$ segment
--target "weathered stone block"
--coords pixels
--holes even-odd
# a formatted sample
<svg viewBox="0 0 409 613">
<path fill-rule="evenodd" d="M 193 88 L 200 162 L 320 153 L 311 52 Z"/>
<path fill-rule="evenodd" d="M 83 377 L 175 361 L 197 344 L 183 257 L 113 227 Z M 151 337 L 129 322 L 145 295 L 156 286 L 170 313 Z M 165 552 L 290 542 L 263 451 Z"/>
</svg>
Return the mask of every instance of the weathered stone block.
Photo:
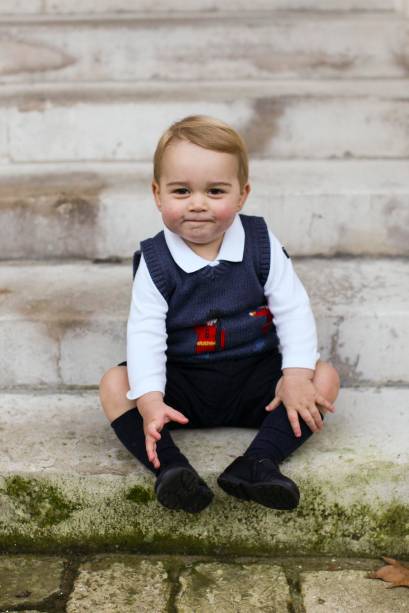
<svg viewBox="0 0 409 613">
<path fill-rule="evenodd" d="M 268 611 L 272 613 L 282 613 L 288 610 L 290 602 L 289 588 L 284 573 L 280 567 L 267 564 L 225 564 L 213 562 L 197 564 L 180 576 L 181 589 L 176 599 L 176 610 L 180 613 L 190 613 L 194 611 L 213 611 L 222 610 L 226 613 L 233 613 L 249 611 Z"/>
<path fill-rule="evenodd" d="M 404 128 L 409 119 L 409 102 L 404 84 L 393 81 L 386 91 L 383 83 L 373 82 L 364 89 L 359 82 L 351 82 L 341 91 L 339 83 L 325 81 L 308 83 L 290 80 L 285 82 L 242 83 L 220 83 L 216 88 L 204 84 L 202 89 L 193 83 L 134 85 L 72 87 L 69 91 L 64 86 L 42 89 L 36 97 L 33 89 L 18 98 L 17 105 L 9 99 L 9 138 L 7 154 L 14 162 L 121 161 L 151 161 L 158 137 L 175 119 L 190 114 L 201 113 L 217 117 L 230 123 L 243 135 L 253 158 L 295 159 L 404 158 L 409 157 L 409 138 Z"/>
<path fill-rule="evenodd" d="M 31 82 L 81 81 L 178 80 L 232 80 L 284 78 L 406 78 L 408 71 L 407 36 L 409 24 L 399 16 L 384 14 L 359 15 L 344 13 L 317 15 L 313 13 L 278 13 L 268 20 L 263 13 L 242 14 L 238 11 L 233 18 L 229 17 L 228 24 L 216 13 L 209 13 L 205 16 L 173 16 L 171 29 L 168 16 L 150 17 L 146 15 L 103 20 L 73 19 L 7 23 L 5 18 L 0 25 L 0 79 L 5 83 L 25 81 L 29 72 Z"/>
<path fill-rule="evenodd" d="M 0 169 L 0 258 L 129 258 L 138 247 L 141 240 L 162 230 L 162 221 L 151 194 L 152 164 L 139 162 L 134 164 L 120 163 L 115 164 L 77 163 L 65 165 L 63 173 L 57 164 L 23 165 L 23 169 L 4 166 Z M 262 215 L 292 256 L 331 255 L 409 255 L 409 161 L 280 161 L 252 159 L 250 165 L 250 179 L 252 190 L 243 211 L 247 214 Z"/>
<path fill-rule="evenodd" d="M 131 297 L 132 273 L 131 263 L 122 265 L 79 263 L 44 265 L 35 263 L 3 266 L 0 270 L 0 342 L 4 349 L 0 353 L 0 386 L 29 385 L 97 385 L 105 370 L 126 358 L 126 325 Z M 339 370 L 344 385 L 371 384 L 379 385 L 407 383 L 406 350 L 409 343 L 407 300 L 408 264 L 405 259 L 344 260 L 335 258 L 326 262 L 324 271 L 322 259 L 294 260 L 294 267 L 309 295 L 317 323 L 321 359 L 330 359 Z M 379 356 L 387 356 L 386 362 Z"/>
<path fill-rule="evenodd" d="M 31 0 L 1 0 L 0 13 L 15 15 L 22 14 L 54 14 L 58 15 L 81 14 L 129 13 L 138 12 L 159 13 L 163 11 L 173 13 L 181 12 L 186 13 L 187 7 L 183 0 L 157 0 L 154 4 L 147 0 L 140 0 L 136 3 L 132 0 L 100 0 L 96 3 L 90 0 Z M 253 0 L 251 7 L 246 0 L 236 0 L 232 6 L 231 0 L 221 0 L 215 5 L 213 0 L 189 0 L 188 11 L 237 11 L 278 10 L 367 11 L 391 11 L 396 3 L 391 0 Z"/>
<path fill-rule="evenodd" d="M 41 321 L 17 319 L 10 312 L 10 317 L 0 317 L 0 369 L 2 373 L 0 385 L 5 386 L 10 385 L 57 385 L 61 380 L 59 372 L 59 330 L 55 326 L 57 322 L 47 323 Z M 2 287 L 4 299 L 4 292 L 7 288 Z M 46 310 L 45 303 L 42 308 Z"/>
<path fill-rule="evenodd" d="M 170 594 L 171 585 L 168 579 L 168 574 L 162 562 L 136 559 L 132 556 L 105 556 L 94 559 L 80 566 L 79 573 L 67 605 L 67 613 L 82 613 L 88 611 L 102 613 L 130 613 L 137 610 L 148 613 L 155 611 L 159 613 L 167 611 L 167 607 Z"/>
<path fill-rule="evenodd" d="M 41 13 L 45 4 L 43 0 L 2 0 L 0 8 L 0 14 L 14 15 L 27 14 L 32 14 Z"/>
<path fill-rule="evenodd" d="M 51 596 L 59 591 L 63 569 L 63 560 L 53 557 L 45 557 L 37 558 L 31 555 L 16 555 L 14 556 L 0 556 L 0 606 L 2 609 L 11 608 L 29 603 L 37 603 Z"/>
<path fill-rule="evenodd" d="M 365 571 L 347 570 L 333 572 L 329 571 L 302 573 L 302 591 L 304 599 L 305 613 L 315 613 L 319 612 L 326 613 L 360 613 L 364 611 L 371 611 L 371 613 L 406 613 L 408 609 L 408 591 L 404 588 L 388 589 L 385 583 L 368 579 Z"/>
<path fill-rule="evenodd" d="M 0 163 L 9 162 L 8 132 L 7 129 L 7 112 L 0 114 Z"/>
</svg>

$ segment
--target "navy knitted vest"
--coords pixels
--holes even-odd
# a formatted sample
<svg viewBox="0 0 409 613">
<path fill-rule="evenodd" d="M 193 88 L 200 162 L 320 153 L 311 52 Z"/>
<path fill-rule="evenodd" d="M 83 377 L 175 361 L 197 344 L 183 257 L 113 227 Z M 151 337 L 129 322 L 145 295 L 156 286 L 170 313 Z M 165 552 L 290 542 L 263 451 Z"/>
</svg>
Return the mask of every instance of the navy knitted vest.
<svg viewBox="0 0 409 613">
<path fill-rule="evenodd" d="M 241 263 L 222 260 L 215 266 L 208 266 L 188 274 L 176 264 L 171 255 L 162 230 L 155 236 L 141 242 L 141 249 L 150 274 L 156 286 L 168 303 L 166 326 L 167 332 L 167 361 L 195 361 L 233 359 L 269 352 L 278 346 L 276 330 L 264 294 L 264 287 L 270 269 L 270 243 L 266 223 L 262 217 L 240 214 L 245 234 L 244 254 Z"/>
</svg>

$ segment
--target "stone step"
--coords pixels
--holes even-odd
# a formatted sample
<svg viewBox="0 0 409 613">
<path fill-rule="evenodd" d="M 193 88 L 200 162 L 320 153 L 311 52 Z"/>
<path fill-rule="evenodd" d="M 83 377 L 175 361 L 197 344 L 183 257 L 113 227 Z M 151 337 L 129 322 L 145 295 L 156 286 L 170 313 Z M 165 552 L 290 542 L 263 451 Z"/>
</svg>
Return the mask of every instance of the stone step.
<svg viewBox="0 0 409 613">
<path fill-rule="evenodd" d="M 299 483 L 302 502 L 295 512 L 280 512 L 229 497 L 216 485 L 216 477 L 236 456 L 241 455 L 255 434 L 254 430 L 221 428 L 198 431 L 177 431 L 173 433 L 175 441 L 215 492 L 215 500 L 203 513 L 194 516 L 165 509 L 156 502 L 153 492 L 153 476 L 123 448 L 102 412 L 96 393 L 48 394 L 2 394 L 0 402 L 2 421 L 0 436 L 2 452 L 0 459 L 0 544 L 1 550 L 56 551 L 69 548 L 86 551 L 123 549 L 165 554 L 174 552 L 195 554 L 302 555 L 306 554 L 407 556 L 409 552 L 409 485 L 407 477 L 409 466 L 407 435 L 409 424 L 409 388 L 362 389 L 342 389 L 336 404 L 336 414 L 327 416 L 323 431 L 315 435 L 282 466 L 283 472 Z"/>
<path fill-rule="evenodd" d="M 30 82 L 35 83 L 55 82 L 169 80 L 193 81 L 197 80 L 230 81 L 239 79 L 306 78 L 340 79 L 353 78 L 404 78 L 408 76 L 407 42 L 409 22 L 397 14 L 331 13 L 276 13 L 267 19 L 264 11 L 249 14 L 239 12 L 222 18 L 218 13 L 208 13 L 197 18 L 197 14 L 152 16 L 138 15 L 93 20 L 82 16 L 60 19 L 49 17 L 23 20 L 4 17 L 0 23 L 0 83 Z"/>
<path fill-rule="evenodd" d="M 157 0 L 153 3 L 148 0 L 102 0 L 96 2 L 90 0 L 2 0 L 0 7 L 0 15 L 33 15 L 38 14 L 61 15 L 78 14 L 111 15 L 117 13 L 131 13 L 145 12 L 154 14 L 160 12 L 176 12 L 186 13 L 186 2 L 182 0 Z M 189 11 L 210 11 L 214 12 L 229 11 L 251 12 L 259 10 L 272 11 L 278 10 L 311 11 L 385 11 L 400 10 L 403 2 L 399 0 L 254 0 L 251 4 L 246 0 L 220 0 L 216 3 L 212 0 L 189 0 L 188 7 Z"/>
<path fill-rule="evenodd" d="M 189 114 L 202 113 L 218 117 L 232 124 L 245 138 L 250 154 L 255 158 L 293 159 L 378 158 L 409 158 L 409 136 L 403 128 L 409 122 L 409 79 L 387 81 L 313 81 L 247 82 L 221 83 L 172 83 L 106 84 L 30 86 L 3 86 L 0 96 L 0 163 L 92 161 L 151 161 L 159 135 L 175 120 Z"/>
<path fill-rule="evenodd" d="M 131 163 L 16 164 L 0 166 L 0 259 L 27 258 L 129 258 L 139 241 L 162 230 L 162 222 L 150 192 L 152 163 Z M 286 161 L 253 159 L 250 164 L 252 190 L 243 212 L 263 216 L 292 256 L 331 255 L 409 256 L 409 161 L 386 160 Z"/>
<path fill-rule="evenodd" d="M 132 272 L 130 263 L 120 265 L 83 262 L 53 263 L 5 262 L 0 269 L 0 387 L 95 386 L 108 368 L 125 359 L 126 348 L 125 335 L 131 294 Z M 339 371 L 344 385 L 355 386 L 366 384 L 378 386 L 408 383 L 407 350 L 409 343 L 408 307 L 409 261 L 402 258 L 337 258 L 331 259 L 307 258 L 294 261 L 294 266 L 310 297 L 317 324 L 321 359 L 332 361 Z"/>
</svg>

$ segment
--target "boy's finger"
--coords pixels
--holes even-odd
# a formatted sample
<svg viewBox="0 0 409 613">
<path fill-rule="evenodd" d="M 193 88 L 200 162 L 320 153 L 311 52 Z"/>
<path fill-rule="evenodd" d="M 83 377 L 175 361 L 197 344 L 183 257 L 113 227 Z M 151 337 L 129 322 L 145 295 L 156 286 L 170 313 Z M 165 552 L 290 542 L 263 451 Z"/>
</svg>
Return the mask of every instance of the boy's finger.
<svg viewBox="0 0 409 613">
<path fill-rule="evenodd" d="M 152 459 L 151 462 L 153 464 L 154 468 L 159 468 L 160 464 L 156 449 L 156 445 L 154 449 L 154 454 Z"/>
<path fill-rule="evenodd" d="M 301 434 L 301 430 L 298 417 L 297 411 L 291 409 L 287 411 L 288 417 L 289 420 L 295 436 L 300 438 Z"/>
<path fill-rule="evenodd" d="M 148 434 L 146 437 L 146 448 L 148 459 L 154 466 L 155 468 L 159 468 L 160 465 L 156 450 L 156 443 Z"/>
<path fill-rule="evenodd" d="M 315 404 L 312 404 L 309 409 L 309 411 L 318 429 L 321 430 L 323 427 L 323 421 L 318 409 Z"/>
<path fill-rule="evenodd" d="M 147 434 L 145 438 L 145 443 L 147 455 L 150 462 L 152 462 L 154 457 L 154 448 L 153 446 L 154 442 L 151 436 Z"/>
<path fill-rule="evenodd" d="M 299 412 L 304 422 L 305 422 L 312 432 L 317 432 L 318 428 L 313 417 L 308 409 L 300 409 Z"/>
<path fill-rule="evenodd" d="M 335 406 L 321 395 L 319 393 L 316 397 L 316 402 L 318 402 L 318 404 L 323 405 L 327 410 L 331 412 L 335 412 Z"/>
<path fill-rule="evenodd" d="M 167 415 L 168 416 L 170 420 L 175 421 L 179 423 L 186 423 L 190 420 L 179 411 L 170 408 L 166 410 L 165 415 Z"/>
<path fill-rule="evenodd" d="M 275 397 L 272 402 L 271 402 L 264 408 L 268 411 L 271 411 L 275 409 L 280 405 L 281 401 L 282 400 L 278 397 Z"/>
<path fill-rule="evenodd" d="M 152 422 L 148 425 L 147 430 L 147 434 L 153 438 L 155 440 L 160 440 L 161 436 L 158 430 L 158 425 L 153 422 Z"/>
</svg>

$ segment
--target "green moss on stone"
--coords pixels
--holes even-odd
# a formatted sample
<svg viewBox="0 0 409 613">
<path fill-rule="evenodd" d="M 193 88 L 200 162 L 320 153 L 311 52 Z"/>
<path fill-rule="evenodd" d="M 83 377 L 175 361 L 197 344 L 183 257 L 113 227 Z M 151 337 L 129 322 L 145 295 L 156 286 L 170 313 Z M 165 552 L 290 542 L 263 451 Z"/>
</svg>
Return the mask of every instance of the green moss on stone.
<svg viewBox="0 0 409 613">
<path fill-rule="evenodd" d="M 45 527 L 57 524 L 69 518 L 72 512 L 81 506 L 67 500 L 58 490 L 55 486 L 48 484 L 37 479 L 29 479 L 18 476 L 13 476 L 5 479 L 5 494 L 13 499 L 19 510 L 19 519 L 24 523 L 34 522 L 38 527 Z"/>
<path fill-rule="evenodd" d="M 302 519 L 310 524 L 314 538 L 314 544 L 319 547 L 335 539 L 346 539 L 359 540 L 361 534 L 365 531 L 368 524 L 374 522 L 374 514 L 369 505 L 365 503 L 357 503 L 351 504 L 345 507 L 337 502 L 329 502 L 323 491 L 316 486 L 310 485 L 308 487 L 304 486 L 301 505 L 291 516 L 295 519 Z"/>
<path fill-rule="evenodd" d="M 7 494 L 12 502 L 14 515 L 11 523 L 7 516 L 0 518 L 0 548 L 11 551 L 62 552 L 68 550 L 82 553 L 113 550 L 145 553 L 207 555 L 324 555 L 378 555 L 387 551 L 392 557 L 409 553 L 409 507 L 396 500 L 385 503 L 378 499 L 369 504 L 365 501 L 350 502 L 342 497 L 342 491 L 337 495 L 328 485 L 304 478 L 301 487 L 301 505 L 293 512 L 275 511 L 253 503 L 244 503 L 223 495 L 217 496 L 211 506 L 202 513 L 194 515 L 165 509 L 157 502 L 150 482 L 119 487 L 108 495 L 95 497 L 92 492 L 82 497 L 81 511 L 69 517 L 78 506 L 70 502 L 81 494 L 61 494 L 66 491 L 42 479 L 32 479 L 16 476 L 5 478 L 2 494 Z M 79 490 L 66 487 L 70 493 Z"/>
<path fill-rule="evenodd" d="M 155 500 L 155 496 L 152 490 L 145 488 L 141 486 L 134 486 L 128 491 L 126 495 L 126 499 L 139 504 L 147 504 Z"/>
<path fill-rule="evenodd" d="M 385 534 L 392 537 L 402 537 L 409 533 L 409 508 L 399 503 L 392 503 L 381 515 L 379 519 L 378 526 L 379 530 Z"/>
</svg>

